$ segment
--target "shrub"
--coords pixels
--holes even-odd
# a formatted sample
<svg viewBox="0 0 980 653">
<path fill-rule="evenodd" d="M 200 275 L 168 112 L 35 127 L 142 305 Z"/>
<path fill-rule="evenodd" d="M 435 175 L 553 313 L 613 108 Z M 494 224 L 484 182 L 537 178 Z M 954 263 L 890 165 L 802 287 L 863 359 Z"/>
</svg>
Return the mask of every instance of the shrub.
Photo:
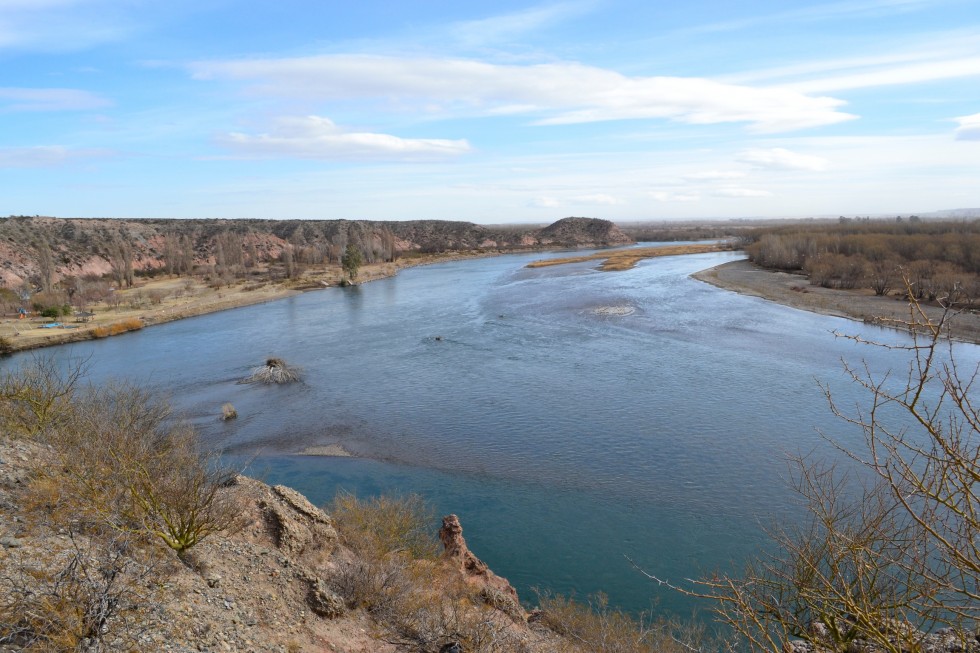
<svg viewBox="0 0 980 653">
<path fill-rule="evenodd" d="M 82 651 L 137 650 L 139 623 L 143 618 L 133 606 L 150 602 L 152 583 L 146 583 L 154 574 L 153 566 L 132 556 L 126 539 L 117 537 L 102 542 L 84 538 L 69 530 L 70 549 L 51 553 L 43 559 L 26 558 L 16 554 L 6 561 L 0 579 L 0 644 L 15 644 L 17 649 L 72 653 Z"/>
<path fill-rule="evenodd" d="M 194 431 L 176 421 L 168 404 L 135 385 L 123 384 L 80 387 L 85 365 L 77 362 L 62 371 L 51 358 L 35 357 L 31 363 L 0 378 L 0 423 L 5 431 L 50 444 L 52 460 L 38 460 L 28 503 L 65 523 L 73 522 L 93 527 L 104 526 L 119 532 L 155 537 L 180 554 L 212 533 L 237 526 L 237 512 L 221 489 L 234 475 L 199 452 Z"/>
<path fill-rule="evenodd" d="M 0 379 L 0 422 L 7 433 L 31 437 L 38 436 L 50 429 L 62 424 L 69 418 L 73 408 L 73 400 L 86 369 L 85 361 L 71 361 L 66 369 L 60 369 L 52 357 L 38 354 L 31 357 L 30 361 L 15 370 L 5 372 Z"/>
<path fill-rule="evenodd" d="M 15 346 L 9 338 L 5 336 L 0 336 L 0 355 L 6 355 L 11 353 L 15 350 Z"/>
<path fill-rule="evenodd" d="M 47 479 L 57 483 L 55 494 L 47 499 L 52 509 L 89 524 L 104 524 L 118 531 L 157 538 L 180 555 L 211 534 L 237 526 L 237 511 L 221 490 L 234 474 L 219 466 L 213 457 L 199 453 L 195 432 L 175 421 L 169 405 L 141 388 L 127 384 L 111 384 L 99 388 L 89 387 L 77 397 L 77 407 L 69 422 L 46 439 L 53 447 L 59 465 L 38 470 L 37 488 Z"/>
<path fill-rule="evenodd" d="M 810 517 L 799 529 L 775 531 L 773 554 L 748 564 L 740 576 L 724 575 L 698 581 L 688 593 L 714 600 L 717 616 L 742 638 L 746 650 L 802 650 L 789 643 L 791 638 L 803 639 L 807 650 L 836 651 L 870 650 L 890 652 L 933 650 L 926 633 L 945 625 L 948 638 L 973 640 L 980 609 L 977 589 L 980 584 L 980 497 L 976 491 L 980 472 L 980 423 L 974 390 L 980 367 L 958 365 L 948 331 L 948 314 L 933 322 L 913 297 L 908 322 L 901 323 L 913 337 L 910 344 L 892 345 L 854 341 L 904 352 L 909 356 L 904 369 L 877 378 L 865 364 L 844 367 L 849 378 L 867 393 L 867 405 L 845 415 L 828 389 L 824 389 L 832 411 L 864 435 L 861 448 L 847 448 L 838 442 L 830 443 L 846 455 L 842 464 L 855 464 L 852 477 L 829 464 L 799 458 L 794 488 L 802 498 Z M 912 298 L 911 280 L 905 279 L 906 292 Z"/>
<path fill-rule="evenodd" d="M 590 597 L 588 603 L 581 603 L 566 597 L 544 593 L 539 595 L 540 611 L 538 622 L 558 634 L 579 644 L 581 650 L 590 653 L 687 653 L 704 650 L 704 631 L 692 625 L 683 626 L 675 621 L 664 619 L 653 621 L 646 612 L 636 616 L 609 607 L 607 598 L 601 593 Z"/>
<path fill-rule="evenodd" d="M 345 545 L 364 557 L 375 559 L 383 558 L 392 553 L 404 553 L 415 559 L 434 559 L 439 553 L 439 544 L 433 528 L 435 521 L 434 513 L 420 496 L 412 494 L 400 497 L 384 495 L 362 501 L 350 493 L 340 493 L 334 499 L 328 510 L 332 516 L 343 539 Z"/>
</svg>

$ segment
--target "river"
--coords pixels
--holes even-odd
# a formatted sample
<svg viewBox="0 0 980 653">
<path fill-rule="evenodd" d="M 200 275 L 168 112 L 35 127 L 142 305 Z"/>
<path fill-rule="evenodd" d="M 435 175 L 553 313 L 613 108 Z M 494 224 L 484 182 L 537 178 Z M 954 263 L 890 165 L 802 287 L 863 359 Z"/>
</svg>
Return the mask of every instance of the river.
<svg viewBox="0 0 980 653">
<path fill-rule="evenodd" d="M 906 336 L 852 321 L 795 310 L 700 283 L 688 275 L 740 256 L 725 253 L 649 259 L 627 272 L 598 273 L 595 262 L 533 269 L 523 267 L 543 255 L 511 255 L 405 269 L 396 277 L 346 289 L 326 289 L 278 301 L 175 322 L 116 337 L 52 349 L 58 357 L 90 358 L 92 380 L 123 376 L 166 392 L 213 446 L 224 448 L 231 460 L 254 459 L 250 471 L 267 482 L 289 484 L 323 504 L 340 489 L 366 494 L 416 491 L 430 500 L 439 513 L 457 512 L 472 550 L 532 601 L 532 587 L 584 596 L 602 590 L 617 607 L 688 612 L 697 604 L 650 582 L 629 562 L 675 582 L 736 564 L 765 547 L 764 527 L 795 520 L 799 509 L 786 485 L 789 457 L 799 453 L 833 454 L 821 434 L 856 447 L 861 435 L 831 415 L 820 384 L 827 384 L 843 407 L 866 403 L 867 397 L 844 376 L 841 360 L 865 361 L 875 375 L 905 364 L 902 352 L 871 348 L 834 335 L 835 330 L 893 343 L 906 343 Z M 236 383 L 271 355 L 303 367 L 303 384 L 274 387 Z M 359 455 L 351 458 L 293 455 L 311 445 L 339 444 Z M 972 366 L 980 359 L 980 346 L 957 345 L 957 359 Z M 233 403 L 240 417 L 227 423 L 218 420 L 223 402 Z"/>
</svg>

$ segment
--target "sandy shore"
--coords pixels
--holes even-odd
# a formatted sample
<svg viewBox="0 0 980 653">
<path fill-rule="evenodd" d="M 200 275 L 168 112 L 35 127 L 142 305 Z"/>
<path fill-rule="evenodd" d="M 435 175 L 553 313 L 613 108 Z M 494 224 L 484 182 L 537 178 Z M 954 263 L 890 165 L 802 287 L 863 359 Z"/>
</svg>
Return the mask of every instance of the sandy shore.
<svg viewBox="0 0 980 653">
<path fill-rule="evenodd" d="M 910 320 L 910 306 L 901 296 L 878 297 L 870 290 L 839 290 L 810 285 L 809 281 L 802 275 L 766 270 L 755 265 L 746 260 L 740 260 L 723 264 L 694 274 L 694 278 L 728 290 L 759 297 L 798 309 L 853 319 L 897 328 Z M 950 318 L 951 332 L 955 339 L 980 344 L 980 313 L 961 312 Z M 923 306 L 930 319 L 938 320 L 943 312 L 941 308 L 933 306 Z"/>
</svg>

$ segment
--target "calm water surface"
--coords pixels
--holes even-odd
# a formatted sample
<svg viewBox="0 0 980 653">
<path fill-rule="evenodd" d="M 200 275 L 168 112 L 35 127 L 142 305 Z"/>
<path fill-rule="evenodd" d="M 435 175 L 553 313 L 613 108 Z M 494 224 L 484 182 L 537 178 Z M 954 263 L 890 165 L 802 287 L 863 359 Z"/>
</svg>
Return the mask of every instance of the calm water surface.
<svg viewBox="0 0 980 653">
<path fill-rule="evenodd" d="M 850 321 L 802 312 L 711 287 L 688 277 L 691 273 L 737 257 L 734 253 L 650 259 L 628 272 L 599 273 L 588 263 L 530 270 L 523 267 L 539 253 L 449 263 L 402 271 L 398 277 L 348 289 L 330 289 L 276 302 L 181 321 L 114 338 L 56 349 L 58 356 L 91 356 L 92 378 L 128 377 L 165 390 L 199 427 L 206 440 L 233 455 L 261 452 L 252 471 L 269 482 L 290 484 L 322 504 L 342 488 L 364 495 L 394 491 L 421 492 L 442 512 L 459 513 L 471 548 L 530 599 L 532 587 L 586 595 L 603 589 L 614 604 L 637 610 L 655 601 L 663 608 L 687 613 L 695 605 L 655 586 L 634 570 L 627 558 L 655 574 L 677 580 L 731 565 L 765 546 L 760 526 L 793 519 L 797 511 L 784 483 L 788 455 L 815 450 L 831 455 L 818 430 L 852 445 L 861 437 L 831 417 L 818 382 L 829 384 L 843 406 L 865 401 L 842 373 L 841 359 L 866 360 L 876 373 L 902 364 L 901 356 L 834 337 L 834 329 L 899 344 L 905 336 Z M 284 388 L 235 383 L 273 354 L 303 367 L 305 383 Z M 328 458 L 292 455 L 308 445 L 339 443 L 362 458 Z M 956 353 L 963 364 L 977 365 L 980 348 L 964 344 Z M 234 403 L 240 419 L 224 424 L 217 419 L 223 402 Z"/>
</svg>

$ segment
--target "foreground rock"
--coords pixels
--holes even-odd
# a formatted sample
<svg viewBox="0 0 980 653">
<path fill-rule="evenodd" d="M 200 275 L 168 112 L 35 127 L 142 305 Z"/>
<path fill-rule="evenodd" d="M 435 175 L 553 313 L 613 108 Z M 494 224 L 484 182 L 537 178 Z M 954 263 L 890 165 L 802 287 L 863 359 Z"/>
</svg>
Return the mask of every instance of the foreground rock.
<svg viewBox="0 0 980 653">
<path fill-rule="evenodd" d="M 426 570 L 432 562 L 420 562 L 419 579 L 429 579 L 419 593 L 445 593 L 445 604 L 455 610 L 480 608 L 480 628 L 491 628 L 498 642 L 506 642 L 506 648 L 475 647 L 465 628 L 419 620 L 412 628 L 433 628 L 434 636 L 422 631 L 408 639 L 402 631 L 393 633 L 383 609 L 352 605 L 338 593 L 337 572 L 364 564 L 343 546 L 330 516 L 290 487 L 269 485 L 240 475 L 221 491 L 234 501 L 242 518 L 237 532 L 212 535 L 180 557 L 159 546 L 141 552 L 112 537 L 97 541 L 71 524 L 44 523 L 28 505 L 33 465 L 42 464 L 50 452 L 43 445 L 0 437 L 0 597 L 40 599 L 65 595 L 64 579 L 80 579 L 68 602 L 56 603 L 48 618 L 63 618 L 100 603 L 112 607 L 99 625 L 100 635 L 83 641 L 81 651 L 157 651 L 178 653 L 232 651 L 291 653 L 302 651 L 342 651 L 346 653 L 393 653 L 453 651 L 476 653 L 505 650 L 520 653 L 551 653 L 577 650 L 554 633 L 530 627 L 511 584 L 496 575 L 467 548 L 458 518 L 451 514 L 443 522 L 444 559 L 436 563 L 439 575 Z M 29 620 L 0 611 L 0 652 L 50 649 L 28 645 Z M 23 620 L 12 632 L 10 619 Z M 82 566 L 65 566 L 73 559 Z M 87 570 L 84 578 L 76 573 L 81 568 Z"/>
</svg>

